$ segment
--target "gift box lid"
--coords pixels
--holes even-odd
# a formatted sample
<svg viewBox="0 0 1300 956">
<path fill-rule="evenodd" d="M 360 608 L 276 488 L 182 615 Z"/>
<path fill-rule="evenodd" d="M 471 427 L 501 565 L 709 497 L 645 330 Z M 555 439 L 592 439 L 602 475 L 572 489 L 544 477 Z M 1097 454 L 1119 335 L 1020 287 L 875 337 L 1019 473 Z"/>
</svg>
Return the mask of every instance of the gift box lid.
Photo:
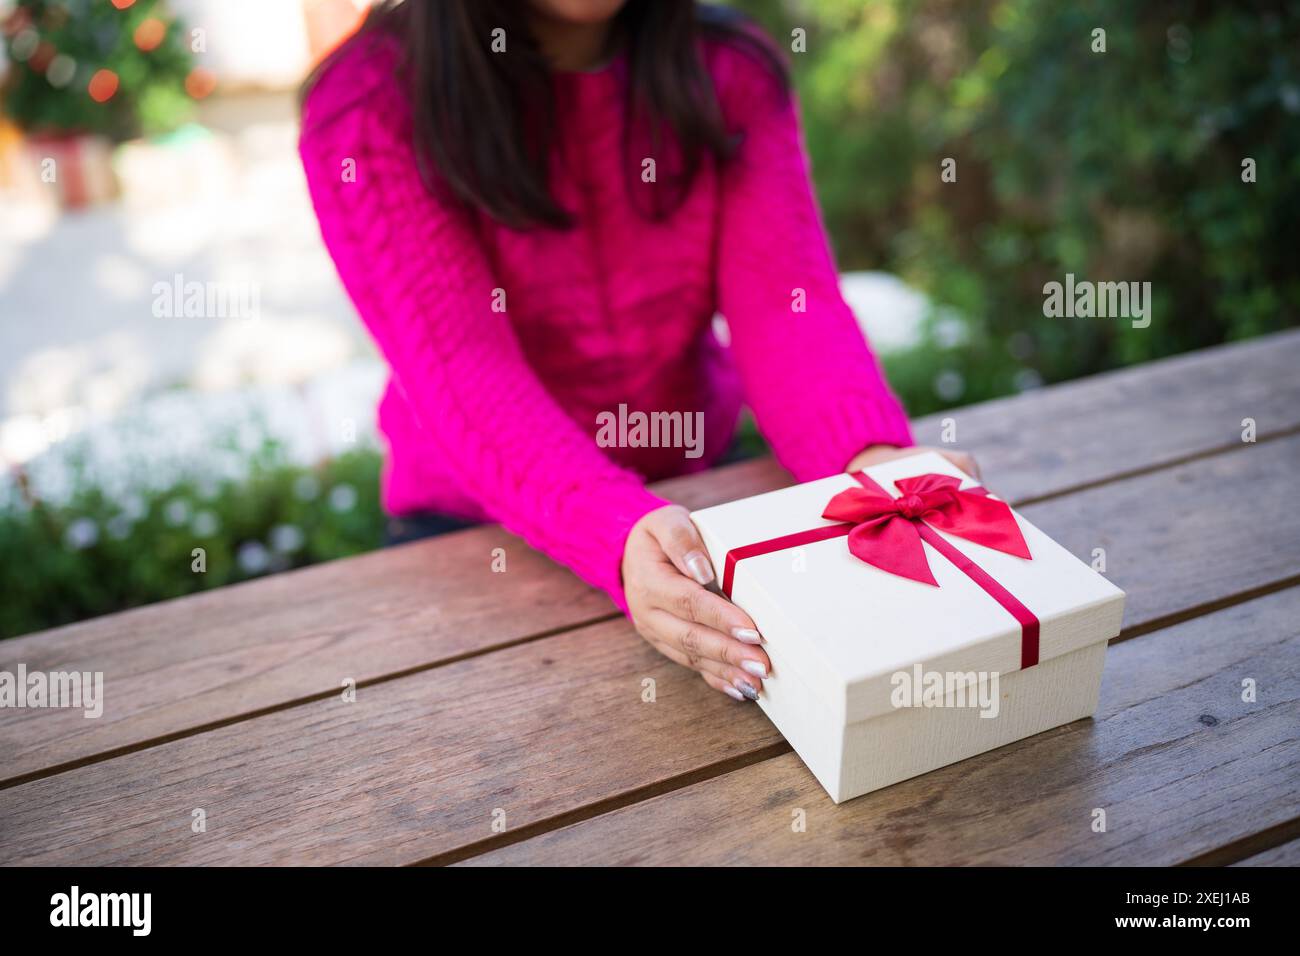
<svg viewBox="0 0 1300 956">
<path fill-rule="evenodd" d="M 730 598 L 752 617 L 765 638 L 775 680 L 789 674 L 804 682 L 840 722 L 852 723 L 891 712 L 892 676 L 915 668 L 954 674 L 1008 673 L 1020 669 L 1025 629 L 1010 609 L 928 542 L 922 546 L 937 587 L 876 568 L 851 554 L 845 535 L 747 557 L 735 563 Z M 1038 620 L 1038 663 L 1116 636 L 1120 630 L 1124 593 L 1012 509 L 1012 513 L 1031 554 L 1029 560 L 940 531 L 934 532 L 1006 591 Z M 861 485 L 852 475 L 841 474 L 691 513 L 720 577 L 730 550 L 838 523 L 821 516 L 835 494 Z M 894 498 L 901 494 L 894 481 L 930 473 L 960 478 L 962 491 L 979 485 L 936 452 L 924 452 L 867 468 L 864 473 Z"/>
</svg>

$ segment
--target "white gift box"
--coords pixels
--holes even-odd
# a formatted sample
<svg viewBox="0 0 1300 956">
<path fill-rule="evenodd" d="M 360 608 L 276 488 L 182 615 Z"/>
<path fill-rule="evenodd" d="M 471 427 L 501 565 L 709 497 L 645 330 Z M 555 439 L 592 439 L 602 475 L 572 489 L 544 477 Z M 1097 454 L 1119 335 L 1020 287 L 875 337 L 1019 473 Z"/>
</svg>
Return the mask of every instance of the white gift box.
<svg viewBox="0 0 1300 956">
<path fill-rule="evenodd" d="M 930 543 L 922 545 L 937 587 L 879 569 L 853 555 L 844 535 L 747 557 L 735 563 L 730 597 L 756 621 L 773 666 L 758 703 L 837 803 L 1095 713 L 1107 641 L 1120 633 L 1124 593 L 1012 510 L 1031 556 L 1029 560 L 941 531 L 933 531 L 1017 599 L 1038 621 L 1037 664 L 1021 668 L 1025 628 L 1007 607 Z M 821 516 L 835 494 L 861 485 L 845 473 L 692 513 L 720 577 L 730 550 L 838 523 Z M 963 491 L 978 484 L 937 453 L 927 451 L 866 469 L 866 475 L 894 498 L 901 495 L 894 481 L 929 473 L 959 477 Z"/>
</svg>

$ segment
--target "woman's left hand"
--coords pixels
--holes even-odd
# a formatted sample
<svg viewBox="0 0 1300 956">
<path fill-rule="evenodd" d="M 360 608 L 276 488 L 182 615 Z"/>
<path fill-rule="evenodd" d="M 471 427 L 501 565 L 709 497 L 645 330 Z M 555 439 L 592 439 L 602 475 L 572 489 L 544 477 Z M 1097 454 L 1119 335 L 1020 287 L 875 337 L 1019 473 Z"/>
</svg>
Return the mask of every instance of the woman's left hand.
<svg viewBox="0 0 1300 956">
<path fill-rule="evenodd" d="M 847 466 L 846 471 L 852 472 L 888 461 L 929 451 L 937 452 L 958 468 L 977 480 L 981 480 L 980 470 L 973 457 L 965 452 L 922 446 L 902 448 L 890 445 L 874 445 L 858 454 Z"/>
</svg>

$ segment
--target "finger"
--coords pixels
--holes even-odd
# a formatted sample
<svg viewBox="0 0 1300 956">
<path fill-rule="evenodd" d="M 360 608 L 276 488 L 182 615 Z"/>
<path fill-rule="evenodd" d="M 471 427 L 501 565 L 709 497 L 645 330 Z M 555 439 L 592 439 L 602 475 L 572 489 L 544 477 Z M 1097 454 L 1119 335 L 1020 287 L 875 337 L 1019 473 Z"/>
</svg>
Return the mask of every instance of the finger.
<svg viewBox="0 0 1300 956">
<path fill-rule="evenodd" d="M 704 663 L 710 662 L 719 665 L 711 671 L 730 680 L 737 677 L 745 677 L 759 681 L 769 676 L 771 669 L 770 659 L 761 648 L 732 638 L 716 630 L 696 622 L 679 619 L 660 609 L 652 614 L 651 627 L 659 639 L 673 645 L 686 656 L 692 669 L 700 669 Z"/>
<path fill-rule="evenodd" d="M 651 646 L 673 662 L 699 673 L 707 679 L 712 678 L 722 685 L 729 686 L 744 699 L 757 701 L 763 688 L 762 680 L 728 664 L 706 658 L 693 657 L 672 641 L 664 638 L 659 634 L 652 632 L 645 637 Z"/>
<path fill-rule="evenodd" d="M 670 644 L 650 641 L 654 647 L 671 660 L 699 673 L 704 679 L 712 684 L 716 681 L 716 686 L 725 685 L 735 691 L 741 698 L 754 701 L 758 700 L 764 686 L 763 681 L 740 670 L 720 662 L 705 658 L 691 659 L 680 649 Z"/>
<path fill-rule="evenodd" d="M 973 457 L 969 453 L 953 451 L 955 452 L 943 452 L 944 456 L 954 465 L 969 475 L 977 480 L 983 480 L 978 466 Z"/>
<path fill-rule="evenodd" d="M 715 574 L 701 540 L 696 529 L 685 512 L 681 511 L 666 515 L 662 521 L 650 524 L 647 528 L 675 567 L 682 573 L 703 586 L 714 580 Z"/>
<path fill-rule="evenodd" d="M 713 678 L 726 684 L 747 700 L 758 700 L 758 696 L 763 692 L 763 681 L 723 664 L 705 659 L 699 666 L 699 675 L 706 679 Z"/>
<path fill-rule="evenodd" d="M 656 636 L 645 635 L 646 639 L 654 649 L 667 658 L 680 666 L 693 670 L 698 670 L 680 649 Z"/>
<path fill-rule="evenodd" d="M 738 701 L 743 701 L 747 699 L 743 693 L 731 684 L 724 680 L 708 673 L 702 673 L 701 675 L 706 684 L 712 688 Z"/>
<path fill-rule="evenodd" d="M 740 608 L 718 595 L 678 576 L 661 583 L 661 599 L 655 603 L 678 618 L 703 624 L 744 643 L 755 645 L 763 643 L 763 639 L 751 618 Z"/>
</svg>

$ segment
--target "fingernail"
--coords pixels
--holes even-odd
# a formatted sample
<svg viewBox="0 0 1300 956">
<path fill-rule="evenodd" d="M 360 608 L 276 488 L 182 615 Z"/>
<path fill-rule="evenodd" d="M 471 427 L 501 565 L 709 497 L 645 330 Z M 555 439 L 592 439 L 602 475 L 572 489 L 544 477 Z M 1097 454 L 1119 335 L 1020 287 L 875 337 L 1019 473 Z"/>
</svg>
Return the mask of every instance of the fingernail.
<svg viewBox="0 0 1300 956">
<path fill-rule="evenodd" d="M 725 693 L 736 700 L 744 700 L 746 699 L 744 694 L 734 687 L 727 685 L 724 689 Z"/>
<path fill-rule="evenodd" d="M 684 561 L 691 574 L 700 585 L 708 585 L 714 578 L 714 573 L 706 555 L 702 551 L 695 550 L 686 555 Z"/>
<path fill-rule="evenodd" d="M 746 698 L 752 701 L 757 701 L 759 697 L 758 691 L 752 685 L 745 681 L 738 679 L 735 683 L 736 689 Z"/>
<path fill-rule="evenodd" d="M 743 670 L 752 675 L 761 679 L 765 678 L 769 675 L 766 668 L 761 662 L 754 660 L 743 660 L 740 666 Z"/>
<path fill-rule="evenodd" d="M 757 645 L 763 643 L 763 639 L 757 630 L 751 628 L 735 627 L 731 629 L 731 635 L 736 639 L 745 643 Z"/>
</svg>

